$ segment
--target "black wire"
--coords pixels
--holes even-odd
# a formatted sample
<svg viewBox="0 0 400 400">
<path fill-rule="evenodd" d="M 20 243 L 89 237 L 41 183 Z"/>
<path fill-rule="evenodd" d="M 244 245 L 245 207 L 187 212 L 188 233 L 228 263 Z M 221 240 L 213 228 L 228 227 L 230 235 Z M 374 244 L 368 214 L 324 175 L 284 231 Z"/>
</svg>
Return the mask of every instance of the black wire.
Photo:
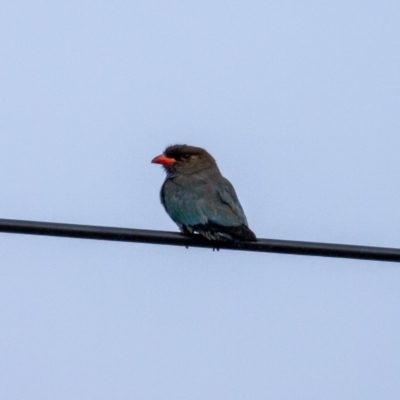
<svg viewBox="0 0 400 400">
<path fill-rule="evenodd" d="M 260 239 L 256 242 L 233 243 L 227 242 L 211 242 L 197 235 L 190 237 L 173 232 L 107 227 L 69 224 L 3 219 L 0 219 L 0 232 L 53 236 L 116 241 L 137 242 L 142 243 L 172 245 L 190 247 L 198 247 L 248 251 L 280 253 L 314 256 L 332 257 L 384 261 L 400 262 L 400 249 L 324 243 L 266 239 Z"/>
</svg>

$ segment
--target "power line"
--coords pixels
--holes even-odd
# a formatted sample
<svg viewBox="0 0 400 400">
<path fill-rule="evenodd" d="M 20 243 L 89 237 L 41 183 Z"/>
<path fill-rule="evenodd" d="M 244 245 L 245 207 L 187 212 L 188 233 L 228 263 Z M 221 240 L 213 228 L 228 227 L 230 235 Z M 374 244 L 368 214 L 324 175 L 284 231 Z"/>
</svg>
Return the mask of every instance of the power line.
<svg viewBox="0 0 400 400">
<path fill-rule="evenodd" d="M 256 242 L 233 243 L 225 242 L 211 242 L 197 235 L 193 237 L 184 236 L 180 233 L 161 231 L 108 227 L 70 224 L 43 222 L 18 220 L 0 219 L 0 232 L 65 237 L 142 243 L 171 245 L 189 247 L 217 248 L 222 249 L 260 252 L 283 253 L 287 254 L 357 259 L 383 261 L 400 262 L 400 249 L 324 243 L 267 239 L 260 239 Z"/>
</svg>

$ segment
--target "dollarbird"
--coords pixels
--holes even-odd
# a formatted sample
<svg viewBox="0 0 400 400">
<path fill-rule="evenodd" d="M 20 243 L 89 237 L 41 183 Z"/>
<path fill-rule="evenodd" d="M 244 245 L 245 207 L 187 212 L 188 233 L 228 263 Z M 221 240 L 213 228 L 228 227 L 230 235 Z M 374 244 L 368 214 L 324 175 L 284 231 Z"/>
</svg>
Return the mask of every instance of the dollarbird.
<svg viewBox="0 0 400 400">
<path fill-rule="evenodd" d="M 237 196 L 234 188 L 230 182 L 222 176 L 215 160 L 204 148 L 178 144 L 167 147 L 163 153 L 153 159 L 152 163 L 161 164 L 166 171 L 166 179 L 162 186 L 160 194 L 161 202 L 169 216 L 178 226 L 182 233 L 190 235 L 196 232 L 210 240 L 217 241 L 257 241 L 255 234 L 249 229 L 246 217 Z"/>
</svg>

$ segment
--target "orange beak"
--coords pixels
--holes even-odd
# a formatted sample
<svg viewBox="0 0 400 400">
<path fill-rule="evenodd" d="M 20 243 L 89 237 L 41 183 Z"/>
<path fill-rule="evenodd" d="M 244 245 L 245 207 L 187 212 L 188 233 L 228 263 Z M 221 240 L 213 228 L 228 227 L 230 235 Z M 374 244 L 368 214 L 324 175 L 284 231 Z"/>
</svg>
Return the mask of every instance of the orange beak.
<svg viewBox="0 0 400 400">
<path fill-rule="evenodd" d="M 166 156 L 163 154 L 160 155 L 152 159 L 154 160 L 150 161 L 153 163 L 164 165 L 171 165 L 175 163 L 177 161 L 173 158 L 170 158 Z"/>
</svg>

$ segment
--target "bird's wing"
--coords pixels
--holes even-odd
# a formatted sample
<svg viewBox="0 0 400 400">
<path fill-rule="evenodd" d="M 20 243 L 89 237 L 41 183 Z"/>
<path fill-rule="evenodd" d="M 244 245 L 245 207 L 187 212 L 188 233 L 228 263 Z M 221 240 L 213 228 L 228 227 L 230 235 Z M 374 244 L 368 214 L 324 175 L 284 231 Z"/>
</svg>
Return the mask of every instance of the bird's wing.
<svg viewBox="0 0 400 400">
<path fill-rule="evenodd" d="M 219 206 L 218 207 L 219 211 L 213 216 L 212 221 L 213 222 L 220 225 L 227 226 L 243 225 L 248 226 L 247 220 L 243 210 L 236 194 L 235 190 L 233 186 L 227 179 L 223 177 L 217 186 L 217 193 Z"/>
<path fill-rule="evenodd" d="M 230 182 L 221 176 L 212 179 L 199 175 L 196 180 L 186 181 L 182 185 L 182 180 L 178 181 L 167 179 L 164 184 L 161 190 L 161 201 L 170 217 L 179 225 L 189 226 L 204 225 L 210 224 L 228 227 L 235 226 L 247 225 L 247 221 L 234 189 Z M 185 180 L 189 178 L 184 177 Z"/>
</svg>

